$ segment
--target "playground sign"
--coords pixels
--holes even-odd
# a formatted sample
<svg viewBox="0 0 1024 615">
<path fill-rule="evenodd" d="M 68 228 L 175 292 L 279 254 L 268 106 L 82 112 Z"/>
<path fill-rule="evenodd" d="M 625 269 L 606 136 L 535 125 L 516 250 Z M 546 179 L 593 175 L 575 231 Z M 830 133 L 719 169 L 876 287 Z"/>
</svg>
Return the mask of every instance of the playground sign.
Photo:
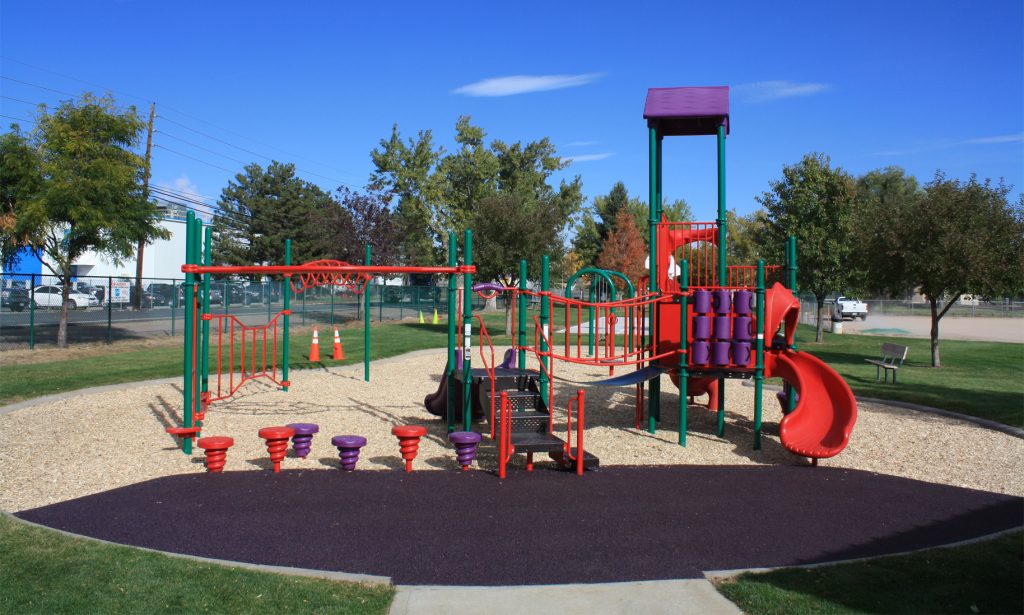
<svg viewBox="0 0 1024 615">
<path fill-rule="evenodd" d="M 111 284 L 111 294 L 109 301 L 112 303 L 124 304 L 130 302 L 130 289 L 131 283 L 126 281 L 113 281 Z"/>
</svg>

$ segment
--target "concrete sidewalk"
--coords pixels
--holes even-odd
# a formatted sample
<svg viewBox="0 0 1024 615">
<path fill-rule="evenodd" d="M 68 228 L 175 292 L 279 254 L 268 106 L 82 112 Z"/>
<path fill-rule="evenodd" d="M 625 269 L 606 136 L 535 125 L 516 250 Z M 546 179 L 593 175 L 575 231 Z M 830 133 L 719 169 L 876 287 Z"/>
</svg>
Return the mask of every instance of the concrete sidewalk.
<svg viewBox="0 0 1024 615">
<path fill-rule="evenodd" d="M 527 613 L 534 615 L 607 615 L 636 613 L 653 614 L 738 615 L 742 611 L 716 591 L 707 579 L 687 579 L 683 580 L 651 581 L 624 583 L 552 585 L 511 587 L 397 586 L 397 593 L 390 610 L 390 615 L 451 615 L 484 613 L 502 615 L 520 615 Z"/>
</svg>

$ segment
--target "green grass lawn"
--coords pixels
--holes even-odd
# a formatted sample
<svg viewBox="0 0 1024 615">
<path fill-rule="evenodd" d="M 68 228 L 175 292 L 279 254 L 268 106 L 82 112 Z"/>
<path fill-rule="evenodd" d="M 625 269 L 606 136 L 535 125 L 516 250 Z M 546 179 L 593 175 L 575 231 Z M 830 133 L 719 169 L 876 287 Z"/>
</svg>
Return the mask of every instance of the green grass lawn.
<svg viewBox="0 0 1024 615">
<path fill-rule="evenodd" d="M 873 559 L 867 561 L 806 569 L 786 569 L 764 573 L 748 573 L 718 585 L 719 591 L 750 615 L 877 613 L 1024 613 L 1024 547 L 1024 535 L 1018 532 L 985 542 L 946 549 L 935 549 L 913 554 Z"/>
<path fill-rule="evenodd" d="M 842 375 L 857 395 L 916 403 L 979 417 L 1018 427 L 1024 426 L 1024 354 L 1024 344 L 940 340 L 942 368 L 930 368 L 930 341 L 925 339 L 825 333 L 823 343 L 814 343 L 814 327 L 802 325 L 798 328 L 797 345 L 799 350 L 808 351 L 826 362 Z M 907 358 L 899 372 L 897 385 L 876 379 L 876 367 L 865 362 L 865 358 L 879 358 L 883 341 L 910 347 Z"/>
<path fill-rule="evenodd" d="M 394 594 L 393 587 L 341 582 L 272 574 L 193 561 L 140 550 L 69 537 L 57 532 L 25 525 L 0 514 L 0 613 L 259 613 L 321 613 L 386 614 Z"/>
</svg>

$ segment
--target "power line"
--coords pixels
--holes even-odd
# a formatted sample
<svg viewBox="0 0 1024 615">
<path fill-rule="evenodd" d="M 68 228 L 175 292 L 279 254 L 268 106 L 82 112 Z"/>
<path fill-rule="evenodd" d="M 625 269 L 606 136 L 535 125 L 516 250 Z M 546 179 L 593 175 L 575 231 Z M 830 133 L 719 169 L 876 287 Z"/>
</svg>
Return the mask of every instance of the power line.
<svg viewBox="0 0 1024 615">
<path fill-rule="evenodd" d="M 235 171 L 230 170 L 215 164 L 196 158 L 161 145 L 156 144 L 153 146 L 177 155 L 206 165 L 229 173 L 235 173 Z"/>
<path fill-rule="evenodd" d="M 5 95 L 0 95 L 0 99 L 1 98 L 35 106 L 40 106 L 40 105 L 44 107 L 49 108 L 45 103 L 38 103 L 17 98 Z"/>
<path fill-rule="evenodd" d="M 76 96 L 75 94 L 41 85 L 17 79 L 4 75 L 0 75 L 0 79 L 3 79 L 14 82 L 45 90 L 61 94 L 72 96 Z"/>
<path fill-rule="evenodd" d="M 19 118 L 14 116 L 10 116 L 5 114 L 0 114 L 0 117 L 33 124 L 37 124 L 36 121 L 23 118 Z"/>
<path fill-rule="evenodd" d="M 181 138 L 161 130 L 157 130 L 156 133 L 166 136 L 185 144 L 227 159 L 240 164 L 245 165 L 249 164 L 248 162 L 237 159 L 204 147 Z"/>
</svg>

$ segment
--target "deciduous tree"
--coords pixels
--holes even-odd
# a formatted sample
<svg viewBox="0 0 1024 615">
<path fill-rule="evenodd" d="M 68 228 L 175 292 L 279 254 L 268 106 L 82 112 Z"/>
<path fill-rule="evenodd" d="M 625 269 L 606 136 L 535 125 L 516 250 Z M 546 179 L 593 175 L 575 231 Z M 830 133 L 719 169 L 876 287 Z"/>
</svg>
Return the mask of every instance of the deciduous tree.
<svg viewBox="0 0 1024 615">
<path fill-rule="evenodd" d="M 620 272 L 633 282 L 635 287 L 639 286 L 638 281 L 646 272 L 644 265 L 648 252 L 639 229 L 636 225 L 633 217 L 628 210 L 623 209 L 619 211 L 615 221 L 615 229 L 611 231 L 605 241 L 600 255 L 597 260 L 597 266 L 604 269 Z M 626 286 L 620 279 L 616 278 L 615 283 L 620 290 Z"/>
<path fill-rule="evenodd" d="M 27 141 L 37 156 L 35 162 L 27 156 L 19 133 L 15 129 L 4 141 L 5 168 L 9 159 L 17 161 L 24 176 L 5 189 L 5 218 L 2 247 L 5 262 L 10 262 L 18 248 L 29 247 L 63 284 L 63 301 L 57 335 L 58 347 L 67 345 L 67 311 L 73 263 L 89 250 L 104 254 L 116 262 L 131 257 L 139 241 L 149 241 L 167 234 L 159 225 L 159 216 L 155 206 L 144 199 L 142 191 L 143 159 L 133 150 L 138 146 L 144 124 L 133 106 L 122 110 L 110 96 L 98 97 L 85 93 L 77 100 L 62 101 L 52 112 L 42 105 L 37 112 L 36 127 Z"/>
<path fill-rule="evenodd" d="M 766 217 L 764 252 L 777 262 L 783 263 L 787 236 L 796 236 L 800 256 L 797 277 L 798 288 L 815 294 L 817 305 L 817 327 L 816 340 L 821 342 L 824 319 L 824 300 L 828 294 L 843 291 L 857 276 L 851 256 L 856 247 L 851 239 L 852 222 L 855 198 L 855 184 L 853 178 L 839 167 L 832 168 L 830 158 L 823 154 L 813 153 L 804 156 L 798 164 L 784 166 L 782 179 L 770 182 L 770 189 L 756 199 L 765 208 Z"/>
</svg>

